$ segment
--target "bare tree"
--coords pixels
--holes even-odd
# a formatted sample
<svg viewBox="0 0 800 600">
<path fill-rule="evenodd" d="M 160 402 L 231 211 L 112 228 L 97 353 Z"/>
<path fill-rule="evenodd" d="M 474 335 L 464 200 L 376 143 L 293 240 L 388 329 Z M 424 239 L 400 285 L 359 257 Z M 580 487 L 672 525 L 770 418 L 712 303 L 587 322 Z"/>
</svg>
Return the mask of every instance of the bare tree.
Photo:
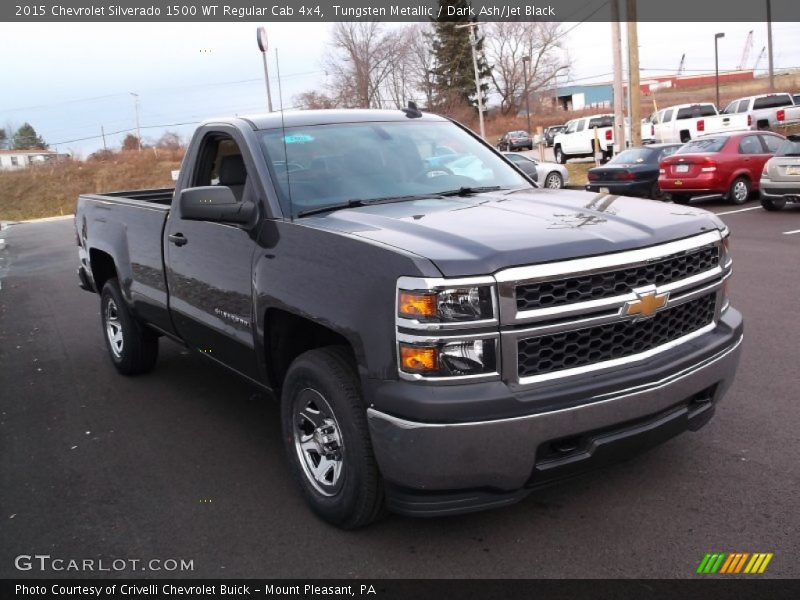
<svg viewBox="0 0 800 600">
<path fill-rule="evenodd" d="M 431 108 L 434 104 L 436 88 L 433 70 L 435 66 L 435 58 L 432 47 L 433 26 L 429 23 L 415 23 L 405 30 L 406 43 L 405 41 L 407 68 L 407 75 L 414 90 L 424 98 L 424 107 Z"/>
<path fill-rule="evenodd" d="M 385 31 L 385 26 L 377 22 L 338 22 L 334 25 L 331 44 L 333 52 L 324 60 L 324 66 L 332 80 L 330 88 L 337 105 L 345 107 L 372 108 L 382 106 L 381 91 L 391 74 L 394 61 L 394 53 L 398 47 L 397 34 Z"/>
<path fill-rule="evenodd" d="M 322 92 L 311 90 L 302 93 L 294 97 L 294 105 L 299 108 L 306 110 L 321 109 L 330 109 L 337 108 L 336 100 Z"/>
<path fill-rule="evenodd" d="M 511 21 L 491 23 L 487 31 L 487 54 L 492 65 L 492 78 L 495 88 L 501 99 L 501 113 L 506 114 L 517 111 L 521 103 L 524 103 L 525 83 L 523 57 L 530 57 L 528 65 L 528 86 L 527 93 L 530 95 L 551 85 L 557 76 L 568 73 L 570 66 L 569 56 L 562 47 L 562 32 L 559 24 L 551 22 L 531 22 Z"/>
</svg>

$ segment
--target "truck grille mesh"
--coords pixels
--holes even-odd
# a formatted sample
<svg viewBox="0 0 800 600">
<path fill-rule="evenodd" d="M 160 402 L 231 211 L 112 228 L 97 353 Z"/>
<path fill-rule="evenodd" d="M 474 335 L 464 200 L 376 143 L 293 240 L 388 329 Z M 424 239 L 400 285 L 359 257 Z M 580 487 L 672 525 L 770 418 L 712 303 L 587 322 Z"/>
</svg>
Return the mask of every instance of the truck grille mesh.
<svg viewBox="0 0 800 600">
<path fill-rule="evenodd" d="M 693 332 L 712 322 L 714 316 L 716 294 L 712 293 L 695 300 L 659 312 L 652 319 L 624 321 L 564 332 L 523 339 L 518 342 L 518 368 L 520 377 L 526 377 L 579 367 L 642 353 Z"/>
<path fill-rule="evenodd" d="M 586 274 L 559 280 L 519 285 L 516 289 L 516 302 L 519 312 L 605 298 L 626 294 L 635 288 L 653 284 L 662 285 L 683 279 L 716 267 L 719 263 L 718 247 L 714 245 L 666 257 L 657 261 L 644 265 L 594 274 Z"/>
</svg>

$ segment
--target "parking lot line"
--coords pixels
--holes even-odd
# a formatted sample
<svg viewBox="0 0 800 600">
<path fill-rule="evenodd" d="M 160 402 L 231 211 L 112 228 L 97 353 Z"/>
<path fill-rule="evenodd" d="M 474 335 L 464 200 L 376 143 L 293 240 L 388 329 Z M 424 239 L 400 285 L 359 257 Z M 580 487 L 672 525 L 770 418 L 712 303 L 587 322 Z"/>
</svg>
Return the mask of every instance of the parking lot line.
<svg viewBox="0 0 800 600">
<path fill-rule="evenodd" d="M 715 214 L 719 216 L 724 215 L 734 214 L 744 212 L 755 210 L 763 210 L 761 206 L 754 207 L 750 207 L 736 210 L 720 212 Z"/>
<path fill-rule="evenodd" d="M 794 230 L 783 232 L 783 235 L 789 235 L 796 234 L 800 233 L 800 229 L 796 230 Z"/>
</svg>

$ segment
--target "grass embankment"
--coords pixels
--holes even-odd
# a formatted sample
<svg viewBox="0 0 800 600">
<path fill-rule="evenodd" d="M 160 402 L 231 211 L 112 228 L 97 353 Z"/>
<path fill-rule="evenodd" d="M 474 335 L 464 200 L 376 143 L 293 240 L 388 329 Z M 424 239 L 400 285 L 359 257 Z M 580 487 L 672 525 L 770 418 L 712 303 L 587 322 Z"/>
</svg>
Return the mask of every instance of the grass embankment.
<svg viewBox="0 0 800 600">
<path fill-rule="evenodd" d="M 170 172 L 179 168 L 182 152 L 147 149 L 141 152 L 128 152 L 118 153 L 104 160 L 66 161 L 54 164 L 33 167 L 16 171 L 0 171 L 0 220 L 14 221 L 70 214 L 74 212 L 78 194 L 174 186 Z"/>
</svg>

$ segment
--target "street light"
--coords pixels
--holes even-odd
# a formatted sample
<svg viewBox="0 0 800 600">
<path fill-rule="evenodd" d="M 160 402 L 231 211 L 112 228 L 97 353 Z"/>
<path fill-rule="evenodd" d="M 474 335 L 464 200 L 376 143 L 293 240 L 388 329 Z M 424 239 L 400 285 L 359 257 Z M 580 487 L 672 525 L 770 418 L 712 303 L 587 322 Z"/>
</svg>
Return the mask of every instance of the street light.
<svg viewBox="0 0 800 600">
<path fill-rule="evenodd" d="M 476 89 L 478 104 L 480 131 L 481 137 L 485 140 L 485 131 L 483 109 L 483 102 L 479 74 L 477 54 L 477 46 L 478 40 L 474 29 L 480 24 L 478 22 L 455 25 L 456 29 L 467 27 L 470 28 L 470 42 L 472 49 L 472 54 Z"/>
<path fill-rule="evenodd" d="M 716 105 L 718 109 L 720 105 L 719 80 L 719 74 L 718 51 L 718 39 L 725 37 L 725 33 L 716 33 L 714 37 L 715 49 L 715 71 L 716 93 Z"/>
<path fill-rule="evenodd" d="M 527 130 L 529 135 L 531 135 L 531 124 L 529 103 L 528 78 L 528 64 L 530 61 L 530 56 L 523 56 L 522 59 L 523 64 L 524 82 L 524 87 L 525 101 L 527 121 Z"/>
<path fill-rule="evenodd" d="M 262 26 L 257 28 L 257 40 L 259 48 L 262 54 L 263 61 L 265 82 L 266 88 L 269 112 L 273 112 L 269 81 L 267 57 L 268 44 L 267 39 L 267 35 L 265 27 Z"/>
</svg>

